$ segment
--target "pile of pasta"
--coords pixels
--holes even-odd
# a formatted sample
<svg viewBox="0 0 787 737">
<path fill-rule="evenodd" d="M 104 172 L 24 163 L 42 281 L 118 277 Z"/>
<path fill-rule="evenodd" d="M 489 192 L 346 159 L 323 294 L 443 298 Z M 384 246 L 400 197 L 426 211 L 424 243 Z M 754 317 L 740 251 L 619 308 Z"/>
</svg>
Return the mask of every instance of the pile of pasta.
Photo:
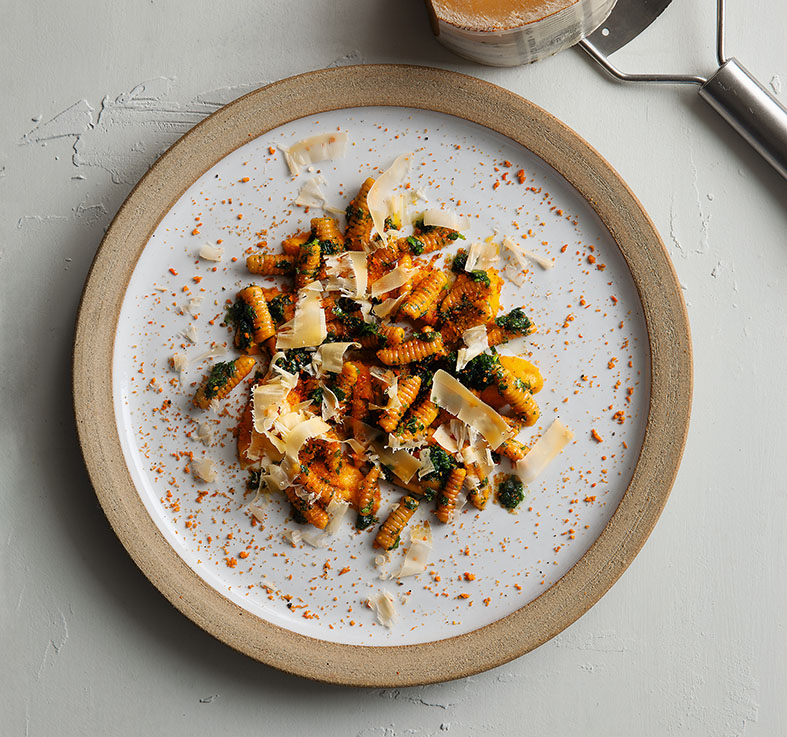
<svg viewBox="0 0 787 737">
<path fill-rule="evenodd" d="M 223 399 L 258 367 L 248 384 L 249 398 L 236 431 L 240 466 L 253 472 L 261 487 L 283 493 L 292 505 L 294 519 L 325 529 L 337 507 L 356 510 L 359 530 L 379 523 L 382 479 L 399 487 L 402 495 L 387 512 L 374 537 L 374 546 L 388 551 L 399 546 L 403 530 L 419 506 L 432 502 L 437 521 L 450 523 L 466 489 L 468 499 L 478 510 L 485 508 L 494 488 L 491 476 L 501 455 L 517 463 L 529 449 L 515 438 L 522 427 L 533 424 L 540 414 L 533 396 L 544 384 L 537 367 L 522 358 L 498 355 L 494 347 L 535 330 L 521 307 L 501 315 L 500 302 L 503 280 L 489 257 L 489 244 L 477 243 L 440 262 L 440 250 L 465 238 L 453 228 L 387 218 L 382 233 L 376 233 L 367 198 L 375 182 L 370 177 L 347 207 L 344 233 L 334 217 L 313 217 L 310 230 L 283 240 L 281 253 L 248 255 L 247 271 L 258 277 L 281 277 L 281 283 L 253 283 L 241 290 L 227 317 L 239 355 L 235 360 L 215 364 L 193 398 L 204 409 Z"/>
</svg>

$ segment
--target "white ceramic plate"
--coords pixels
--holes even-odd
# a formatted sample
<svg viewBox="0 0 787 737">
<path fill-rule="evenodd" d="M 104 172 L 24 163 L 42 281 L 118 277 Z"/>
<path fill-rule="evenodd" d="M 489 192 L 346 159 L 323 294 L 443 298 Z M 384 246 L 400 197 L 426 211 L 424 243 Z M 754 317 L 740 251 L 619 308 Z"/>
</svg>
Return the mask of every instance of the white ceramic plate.
<svg viewBox="0 0 787 737">
<path fill-rule="evenodd" d="M 691 391 L 691 352 L 687 318 L 677 279 L 658 235 L 636 198 L 606 162 L 571 130 L 526 100 L 480 80 L 436 69 L 383 65 L 326 70 L 291 78 L 254 92 L 212 115 L 164 154 L 120 208 L 96 256 L 83 293 L 74 347 L 74 401 L 80 441 L 91 478 L 110 523 L 139 567 L 178 609 L 216 637 L 260 661 L 312 678 L 354 685 L 401 686 L 455 678 L 493 667 L 536 647 L 571 623 L 598 600 L 634 558 L 656 522 L 675 478 L 688 427 Z M 250 278 L 243 265 L 245 253 L 263 239 L 274 252 L 282 238 L 306 226 L 311 216 L 291 202 L 307 176 L 324 176 L 329 202 L 342 209 L 366 176 L 375 175 L 405 150 L 416 153 L 410 187 L 471 217 L 468 239 L 508 235 L 555 267 L 532 265 L 522 286 L 505 285 L 503 307 L 525 306 L 539 333 L 504 350 L 529 356 L 545 374 L 546 386 L 537 396 L 543 418 L 523 439 L 536 438 L 556 415 L 575 432 L 575 440 L 536 482 L 516 516 L 491 503 L 482 514 L 466 506 L 451 527 L 434 522 L 435 544 L 427 573 L 401 581 L 381 579 L 373 565 L 372 531 L 354 532 L 350 519 L 325 549 L 289 545 L 282 536 L 293 524 L 277 498 L 263 504 L 263 525 L 251 525 L 245 475 L 236 467 L 233 428 L 244 396 L 237 390 L 220 417 L 194 411 L 190 398 L 212 359 L 206 357 L 209 346 L 230 343 L 230 333 L 220 325 L 226 304 Z M 348 131 L 351 142 L 347 156 L 290 179 L 277 146 L 334 128 Z M 401 616 L 393 629 L 380 626 L 364 602 L 377 589 L 392 593 Z M 212 458 L 220 470 L 215 483 L 199 483 L 190 472 L 191 456 Z M 219 265 L 197 258 L 199 247 L 220 241 L 226 255 Z M 190 356 L 182 384 L 168 363 L 175 350 Z M 206 448 L 195 437 L 199 421 L 213 423 L 215 443 Z M 388 569 L 397 571 L 403 551 L 398 551 Z M 382 514 L 396 494 L 387 488 Z"/>
<path fill-rule="evenodd" d="M 124 298 L 115 341 L 114 364 L 115 412 L 125 458 L 146 508 L 178 555 L 209 585 L 250 612 L 291 631 L 336 642 L 371 646 L 421 643 L 473 631 L 522 607 L 563 576 L 588 549 L 610 518 L 627 487 L 639 455 L 649 403 L 649 347 L 641 306 L 630 273 L 614 241 L 587 202 L 558 174 L 523 147 L 483 127 L 449 115 L 413 109 L 372 107 L 329 112 L 296 120 L 242 146 L 210 169 L 186 191 L 157 227 L 134 270 Z M 467 241 L 505 233 L 555 266 L 547 270 L 533 262 L 521 288 L 507 280 L 503 292 L 504 309 L 522 305 L 538 327 L 537 335 L 504 346 L 500 352 L 526 356 L 540 367 L 547 382 L 537 398 L 543 414 L 538 424 L 521 435 L 525 442 L 538 437 L 556 416 L 574 431 L 575 440 L 533 485 L 516 515 L 493 503 L 482 512 L 467 504 L 452 525 L 439 524 L 426 504 L 417 517 L 433 519 L 434 547 L 427 572 L 414 577 L 382 581 L 374 564 L 373 531 L 355 532 L 350 514 L 327 550 L 287 542 L 283 532 L 300 527 L 289 519 L 289 505 L 276 498 L 263 502 L 265 525 L 252 527 L 245 473 L 237 467 L 233 430 L 246 396 L 238 389 L 221 417 L 192 408 L 194 388 L 215 359 L 206 355 L 213 344 L 232 347 L 231 334 L 221 323 L 227 301 L 252 280 L 245 267 L 246 251 L 264 239 L 275 252 L 283 238 L 307 227 L 312 213 L 291 204 L 304 180 L 321 174 L 330 203 L 343 209 L 366 176 L 376 176 L 401 153 L 415 151 L 410 183 L 434 205 L 445 204 L 472 218 Z M 280 148 L 317 132 L 347 130 L 350 142 L 346 158 L 317 164 L 312 172 L 290 177 Z M 392 629 L 380 625 L 364 601 L 379 588 L 396 596 L 401 619 Z M 186 454 L 213 459 L 219 467 L 218 480 L 209 484 L 194 478 Z M 175 351 L 188 355 L 190 364 L 180 385 L 169 361 Z M 219 265 L 196 256 L 205 242 L 225 248 Z M 215 429 L 215 442 L 208 448 L 196 437 L 200 420 Z M 384 494 L 381 515 L 401 494 L 389 487 Z M 395 551 L 389 570 L 398 571 L 405 549 Z M 420 197 L 412 212 L 428 206 Z M 184 337 L 193 327 L 196 344 Z"/>
</svg>

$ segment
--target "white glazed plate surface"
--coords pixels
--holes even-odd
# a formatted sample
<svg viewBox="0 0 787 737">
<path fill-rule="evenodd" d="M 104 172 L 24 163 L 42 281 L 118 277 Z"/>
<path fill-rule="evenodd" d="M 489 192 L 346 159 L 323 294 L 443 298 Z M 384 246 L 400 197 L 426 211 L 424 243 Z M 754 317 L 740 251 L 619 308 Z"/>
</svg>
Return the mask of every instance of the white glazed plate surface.
<svg viewBox="0 0 787 737">
<path fill-rule="evenodd" d="M 590 206 L 560 175 L 523 147 L 488 129 L 456 117 L 416 109 L 388 107 L 340 110 L 302 118 L 255 139 L 224 158 L 192 185 L 164 217 L 142 253 L 126 291 L 115 338 L 113 380 L 115 414 L 125 460 L 146 509 L 172 548 L 209 586 L 254 615 L 288 630 L 332 642 L 372 646 L 416 644 L 471 632 L 517 610 L 547 590 L 579 560 L 604 529 L 627 488 L 639 456 L 650 399 L 650 355 L 642 309 L 631 275 L 613 239 Z M 574 432 L 574 440 L 533 485 L 516 515 L 491 502 L 482 513 L 466 504 L 452 525 L 440 525 L 426 504 L 413 520 L 431 518 L 434 544 L 427 571 L 413 578 L 382 580 L 374 564 L 373 529 L 356 532 L 350 513 L 327 549 L 290 544 L 283 533 L 300 527 L 289 518 L 289 505 L 274 497 L 262 502 L 263 523 L 252 526 L 246 473 L 237 466 L 233 430 L 246 397 L 237 388 L 219 416 L 193 408 L 192 395 L 213 361 L 235 356 L 230 331 L 221 325 L 226 306 L 240 288 L 254 280 L 245 269 L 245 255 L 263 239 L 274 253 L 284 237 L 308 228 L 309 218 L 322 215 L 291 204 L 304 180 L 321 173 L 330 204 L 343 209 L 367 176 L 378 176 L 400 153 L 415 151 L 410 183 L 429 197 L 410 210 L 445 204 L 472 218 L 466 241 L 509 235 L 528 250 L 555 262 L 551 270 L 532 263 L 521 288 L 506 279 L 502 297 L 503 311 L 522 305 L 539 330 L 534 336 L 502 346 L 501 353 L 521 355 L 538 364 L 546 383 L 536 398 L 543 416 L 519 438 L 531 444 L 557 416 Z M 288 145 L 314 133 L 340 129 L 350 133 L 347 155 L 291 178 L 277 144 Z M 391 591 L 400 616 L 394 628 L 384 628 L 364 602 L 377 590 Z M 212 484 L 192 475 L 190 455 L 213 459 L 220 473 Z M 225 253 L 219 264 L 197 258 L 200 246 L 219 242 Z M 187 354 L 190 362 L 180 384 L 169 360 L 175 351 Z M 215 429 L 215 442 L 207 448 L 197 437 L 198 423 L 206 421 Z M 382 518 L 400 493 L 389 485 L 383 489 Z M 229 347 L 227 356 L 214 359 L 207 355 L 212 343 Z M 404 556 L 406 543 L 393 556 L 389 569 L 396 572 Z"/>
</svg>

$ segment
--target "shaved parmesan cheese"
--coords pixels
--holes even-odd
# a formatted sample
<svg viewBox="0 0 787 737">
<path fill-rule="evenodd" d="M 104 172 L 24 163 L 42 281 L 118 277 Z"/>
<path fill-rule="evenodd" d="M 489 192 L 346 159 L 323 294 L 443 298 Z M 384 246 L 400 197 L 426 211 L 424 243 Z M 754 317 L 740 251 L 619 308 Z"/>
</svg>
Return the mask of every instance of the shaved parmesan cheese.
<svg viewBox="0 0 787 737">
<path fill-rule="evenodd" d="M 199 307 L 202 301 L 203 301 L 203 297 L 194 297 L 188 300 L 181 308 L 182 312 L 190 314 L 193 317 L 197 317 L 199 313 Z"/>
<path fill-rule="evenodd" d="M 207 458 L 200 458 L 194 460 L 191 465 L 194 476 L 207 482 L 212 482 L 217 478 L 217 473 L 214 461 Z"/>
<path fill-rule="evenodd" d="M 205 260 L 216 262 L 221 261 L 225 250 L 223 248 L 206 243 L 199 249 L 199 257 Z"/>
<path fill-rule="evenodd" d="M 371 443 L 372 448 L 383 465 L 389 466 L 395 475 L 405 482 L 409 482 L 420 468 L 420 461 L 404 450 L 392 450 L 383 446 L 381 442 L 376 440 Z"/>
<path fill-rule="evenodd" d="M 409 576 L 416 575 L 426 570 L 427 561 L 433 546 L 433 541 L 430 524 L 427 520 L 413 526 L 410 532 L 411 544 L 401 568 L 397 576 L 399 579 Z"/>
<path fill-rule="evenodd" d="M 468 362 L 479 355 L 489 350 L 486 325 L 482 324 L 465 330 L 462 335 L 462 339 L 466 346 L 458 350 L 457 358 L 456 369 L 460 370 L 465 367 Z"/>
<path fill-rule="evenodd" d="M 419 457 L 420 465 L 418 473 L 418 478 L 420 479 L 436 470 L 432 458 L 431 451 L 427 448 L 421 451 Z"/>
<path fill-rule="evenodd" d="M 265 484 L 270 491 L 283 491 L 289 485 L 290 480 L 283 468 L 279 465 L 274 463 L 267 459 L 264 459 L 261 468 L 261 485 Z"/>
<path fill-rule="evenodd" d="M 318 532 L 311 530 L 306 530 L 301 533 L 302 540 L 311 546 L 317 548 L 324 548 L 328 547 L 330 537 L 322 532 Z"/>
<path fill-rule="evenodd" d="M 321 345 L 315 353 L 312 359 L 317 375 L 320 376 L 327 372 L 340 373 L 343 367 L 343 357 L 346 350 L 352 346 L 360 348 L 360 344 L 356 342 L 335 342 Z"/>
<path fill-rule="evenodd" d="M 350 507 L 349 502 L 343 501 L 332 497 L 326 508 L 329 519 L 324 531 L 329 535 L 334 535 L 339 528 L 341 522 Z"/>
<path fill-rule="evenodd" d="M 326 287 L 328 291 L 341 291 L 347 296 L 361 299 L 366 296 L 368 277 L 367 263 L 365 253 L 348 251 L 339 255 L 329 256 L 324 259 L 329 280 Z"/>
<path fill-rule="evenodd" d="M 305 181 L 300 188 L 298 194 L 294 200 L 294 204 L 305 207 L 310 207 L 323 208 L 326 203 L 326 198 L 320 186 L 326 184 L 325 180 L 320 174 L 314 177 Z"/>
<path fill-rule="evenodd" d="M 392 450 L 411 450 L 421 448 L 429 442 L 428 434 L 424 433 L 415 436 L 408 439 L 403 440 L 402 437 L 393 433 L 389 433 L 386 447 Z"/>
<path fill-rule="evenodd" d="M 432 436 L 433 440 L 446 450 L 452 453 L 455 453 L 459 451 L 457 440 L 448 432 L 448 425 L 444 423 L 435 430 Z"/>
<path fill-rule="evenodd" d="M 514 432 L 502 416 L 473 394 L 458 381 L 440 368 L 434 375 L 432 389 L 430 397 L 431 401 L 457 417 L 463 422 L 475 428 L 489 443 L 493 449 L 497 448 L 502 442 L 512 436 Z"/>
<path fill-rule="evenodd" d="M 198 424 L 197 437 L 204 445 L 209 446 L 215 441 L 215 432 L 210 423 L 203 421 Z"/>
<path fill-rule="evenodd" d="M 301 530 L 287 529 L 281 534 L 284 540 L 290 543 L 292 547 L 296 547 L 302 542 L 303 538 Z"/>
<path fill-rule="evenodd" d="M 285 453 L 292 468 L 299 468 L 298 454 L 303 444 L 310 438 L 322 436 L 331 430 L 331 426 L 318 417 L 314 416 L 304 421 L 299 421 L 297 425 L 290 430 L 283 439 L 286 445 L 286 449 Z"/>
<path fill-rule="evenodd" d="M 224 345 L 214 343 L 209 350 L 199 355 L 193 359 L 193 364 L 198 364 L 208 359 L 211 359 L 225 355 L 228 351 Z"/>
<path fill-rule="evenodd" d="M 341 414 L 341 405 L 337 397 L 333 391 L 322 384 L 322 390 L 321 415 L 323 420 L 331 420 Z"/>
<path fill-rule="evenodd" d="M 399 265 L 391 271 L 386 274 L 372 284 L 371 291 L 372 296 L 375 297 L 393 290 L 407 283 L 415 272 L 415 269 Z"/>
<path fill-rule="evenodd" d="M 387 551 L 386 553 L 375 556 L 374 563 L 378 570 L 378 577 L 383 580 L 388 580 L 392 578 L 393 574 L 387 567 L 391 562 L 391 551 Z"/>
<path fill-rule="evenodd" d="M 197 330 L 194 324 L 189 324 L 185 330 L 181 332 L 182 337 L 183 337 L 192 343 L 196 343 L 198 338 Z"/>
<path fill-rule="evenodd" d="M 413 201 L 421 200 L 426 203 L 429 202 L 429 197 L 427 191 L 423 188 L 419 188 L 414 189 L 413 197 Z"/>
<path fill-rule="evenodd" d="M 249 503 L 247 508 L 254 518 L 261 523 L 265 523 L 265 510 L 264 508 L 269 500 L 266 495 L 262 494 L 258 491 L 253 500 Z"/>
<path fill-rule="evenodd" d="M 404 194 L 400 193 L 391 196 L 389 203 L 389 214 L 398 224 L 403 225 L 408 222 L 408 210 Z M 390 237 L 398 237 L 399 231 L 388 230 L 385 234 Z"/>
<path fill-rule="evenodd" d="M 534 480 L 544 471 L 547 466 L 564 448 L 573 438 L 573 433 L 557 419 L 550 426 L 544 434 L 532 447 L 529 453 L 516 463 L 516 471 L 523 483 L 528 484 Z"/>
<path fill-rule="evenodd" d="M 554 260 L 546 258 L 542 256 L 526 250 L 512 239 L 506 236 L 503 240 L 503 244 L 514 256 L 522 268 L 527 268 L 527 262 L 525 258 L 535 262 L 543 269 L 548 270 L 554 267 Z"/>
<path fill-rule="evenodd" d="M 289 382 L 280 378 L 255 386 L 252 391 L 252 405 L 253 425 L 256 432 L 263 433 L 271 428 L 280 411 L 287 396 L 293 387 Z"/>
<path fill-rule="evenodd" d="M 171 357 L 170 361 L 173 369 L 179 373 L 179 381 L 183 381 L 183 373 L 189 365 L 189 361 L 185 353 L 175 352 Z"/>
<path fill-rule="evenodd" d="M 390 168 L 384 171 L 371 187 L 367 195 L 367 203 L 373 222 L 375 231 L 382 237 L 384 233 L 384 224 L 386 217 L 390 214 L 389 210 L 391 203 L 391 199 L 394 194 L 394 189 L 403 184 L 411 165 L 412 153 L 405 153 L 396 158 Z"/>
<path fill-rule="evenodd" d="M 394 597 L 389 593 L 384 591 L 380 591 L 370 597 L 367 601 L 368 606 L 376 612 L 379 623 L 391 629 L 399 618 L 394 604 Z"/>
<path fill-rule="evenodd" d="M 458 231 L 466 230 L 469 226 L 469 222 L 450 209 L 431 208 L 424 211 L 423 216 L 423 221 L 425 226 L 432 226 L 443 227 Z"/>
<path fill-rule="evenodd" d="M 320 345 L 327 335 L 327 331 L 325 315 L 321 302 L 322 283 L 314 282 L 299 291 L 298 298 L 293 319 L 281 326 L 277 335 L 276 350 L 285 350 L 302 347 L 314 347 Z"/>
<path fill-rule="evenodd" d="M 384 318 L 396 312 L 402 303 L 408 296 L 405 292 L 404 294 L 397 298 L 388 298 L 378 305 L 373 306 L 374 313 L 379 317 Z"/>
<path fill-rule="evenodd" d="M 495 265 L 498 261 L 499 256 L 497 245 L 492 241 L 475 241 L 471 245 L 468 251 L 468 257 L 466 262 L 465 271 L 470 272 L 477 270 L 487 270 Z"/>
<path fill-rule="evenodd" d="M 335 131 L 311 136 L 297 142 L 290 147 L 286 147 L 280 144 L 279 147 L 283 152 L 292 177 L 298 175 L 301 167 L 327 160 L 337 159 L 344 156 L 348 135 L 345 131 Z"/>
</svg>

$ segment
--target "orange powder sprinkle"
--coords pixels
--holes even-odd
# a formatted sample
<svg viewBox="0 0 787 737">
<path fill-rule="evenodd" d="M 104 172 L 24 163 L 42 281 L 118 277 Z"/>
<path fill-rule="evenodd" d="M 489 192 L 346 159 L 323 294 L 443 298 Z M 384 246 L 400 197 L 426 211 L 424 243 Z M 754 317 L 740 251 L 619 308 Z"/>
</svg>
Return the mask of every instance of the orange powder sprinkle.
<svg viewBox="0 0 787 737">
<path fill-rule="evenodd" d="M 592 429 L 591 432 L 591 436 L 595 441 L 599 443 L 603 442 L 602 438 L 596 429 Z"/>
</svg>

